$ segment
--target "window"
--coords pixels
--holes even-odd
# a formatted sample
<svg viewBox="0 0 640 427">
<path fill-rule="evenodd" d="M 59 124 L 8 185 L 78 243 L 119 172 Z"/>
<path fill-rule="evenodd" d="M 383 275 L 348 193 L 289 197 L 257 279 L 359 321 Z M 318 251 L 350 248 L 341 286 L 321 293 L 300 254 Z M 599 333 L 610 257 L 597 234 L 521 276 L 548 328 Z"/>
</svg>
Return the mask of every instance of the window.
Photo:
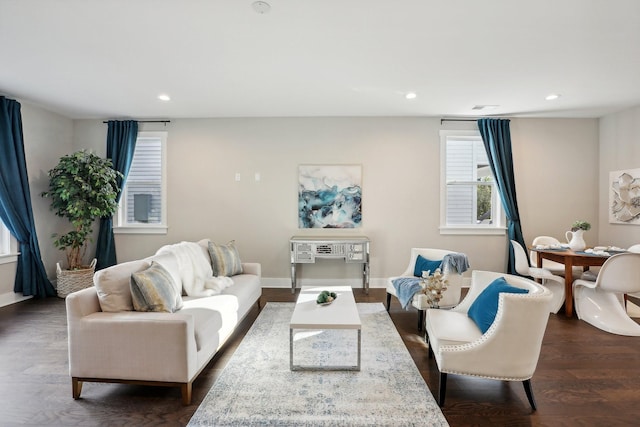
<svg viewBox="0 0 640 427">
<path fill-rule="evenodd" d="M 17 241 L 11 234 L 2 221 L 0 219 L 0 264 L 17 261 Z"/>
<path fill-rule="evenodd" d="M 9 244 L 10 240 L 9 238 L 10 234 L 8 230 L 2 221 L 0 219 L 0 255 L 6 255 L 10 252 L 10 248 Z"/>
<path fill-rule="evenodd" d="M 139 132 L 133 160 L 122 194 L 114 233 L 158 233 L 165 234 L 167 229 L 166 214 L 166 132 Z"/>
<path fill-rule="evenodd" d="M 477 131 L 441 131 L 441 225 L 440 229 L 442 234 L 504 234 L 504 218 L 499 196 L 493 175 L 491 171 L 481 136 Z"/>
</svg>

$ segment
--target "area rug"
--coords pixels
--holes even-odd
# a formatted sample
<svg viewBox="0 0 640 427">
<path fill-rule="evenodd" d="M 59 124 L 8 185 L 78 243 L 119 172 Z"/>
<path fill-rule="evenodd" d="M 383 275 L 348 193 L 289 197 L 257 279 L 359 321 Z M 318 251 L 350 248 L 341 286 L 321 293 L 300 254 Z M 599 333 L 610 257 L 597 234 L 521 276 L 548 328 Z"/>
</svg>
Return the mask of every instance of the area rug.
<svg viewBox="0 0 640 427">
<path fill-rule="evenodd" d="M 264 308 L 189 422 L 189 426 L 438 426 L 449 426 L 401 339 L 383 305 L 379 303 L 357 303 L 362 325 L 362 358 L 360 371 L 289 371 L 289 323 L 294 307 L 294 303 L 268 303 Z M 324 363 L 329 359 L 331 364 L 354 363 L 357 338 L 355 331 L 342 330 L 300 334 L 294 344 L 294 361 L 299 364 Z"/>
</svg>

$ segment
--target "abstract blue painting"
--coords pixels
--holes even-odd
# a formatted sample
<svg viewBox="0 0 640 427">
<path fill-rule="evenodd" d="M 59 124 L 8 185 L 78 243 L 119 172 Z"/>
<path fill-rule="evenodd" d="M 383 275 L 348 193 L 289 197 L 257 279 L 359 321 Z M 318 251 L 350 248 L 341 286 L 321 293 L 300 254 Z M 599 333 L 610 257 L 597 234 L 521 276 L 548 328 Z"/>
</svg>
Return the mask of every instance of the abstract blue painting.
<svg viewBox="0 0 640 427">
<path fill-rule="evenodd" d="M 299 228 L 357 228 L 361 226 L 362 218 L 362 169 L 361 165 L 299 165 L 298 214 Z"/>
</svg>

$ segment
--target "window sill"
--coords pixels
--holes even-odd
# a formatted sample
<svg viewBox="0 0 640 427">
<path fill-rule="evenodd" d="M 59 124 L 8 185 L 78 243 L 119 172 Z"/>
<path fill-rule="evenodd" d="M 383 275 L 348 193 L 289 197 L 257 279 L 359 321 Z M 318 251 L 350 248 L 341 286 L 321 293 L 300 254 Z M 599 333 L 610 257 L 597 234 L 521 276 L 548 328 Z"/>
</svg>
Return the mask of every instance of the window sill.
<svg viewBox="0 0 640 427">
<path fill-rule="evenodd" d="M 506 235 L 506 227 L 469 227 L 461 226 L 457 227 L 451 226 L 441 226 L 439 229 L 441 235 L 501 235 L 499 236 Z"/>
<path fill-rule="evenodd" d="M 157 225 L 159 226 L 140 226 L 118 227 L 114 227 L 113 230 L 114 234 L 162 234 L 166 235 L 168 230 L 167 226 Z"/>
<path fill-rule="evenodd" d="M 8 253 L 10 254 L 6 254 L 0 255 L 0 264 L 16 263 L 17 262 L 19 253 Z"/>
</svg>

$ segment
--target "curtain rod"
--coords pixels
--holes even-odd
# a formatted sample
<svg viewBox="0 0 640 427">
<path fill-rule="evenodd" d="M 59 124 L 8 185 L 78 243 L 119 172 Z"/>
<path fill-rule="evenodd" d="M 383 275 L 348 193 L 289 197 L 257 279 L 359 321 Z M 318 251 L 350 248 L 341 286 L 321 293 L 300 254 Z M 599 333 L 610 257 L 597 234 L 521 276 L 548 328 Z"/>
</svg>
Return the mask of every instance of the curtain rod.
<svg viewBox="0 0 640 427">
<path fill-rule="evenodd" d="M 446 121 L 463 122 L 475 122 L 479 119 L 467 118 L 468 119 L 462 118 L 442 118 L 441 120 L 441 124 Z"/>
<path fill-rule="evenodd" d="M 142 123 L 169 123 L 172 121 L 168 120 L 136 120 L 137 122 Z M 103 121 L 104 124 L 108 123 L 108 121 Z"/>
</svg>

